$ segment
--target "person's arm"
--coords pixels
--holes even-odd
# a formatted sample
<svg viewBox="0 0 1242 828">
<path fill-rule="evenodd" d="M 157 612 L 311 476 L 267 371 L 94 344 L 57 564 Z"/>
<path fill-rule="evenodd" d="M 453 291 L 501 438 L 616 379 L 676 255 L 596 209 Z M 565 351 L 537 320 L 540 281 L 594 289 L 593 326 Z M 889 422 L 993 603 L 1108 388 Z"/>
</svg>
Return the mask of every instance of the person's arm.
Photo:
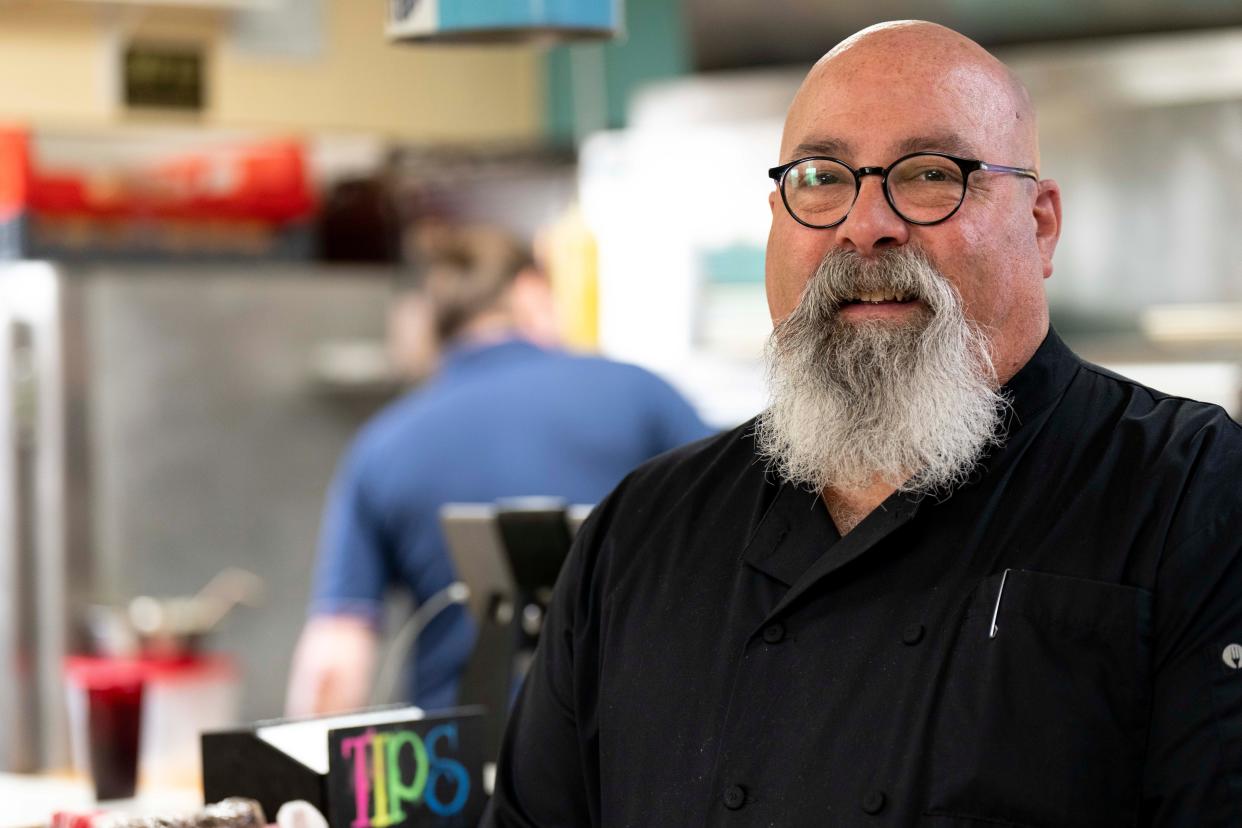
<svg viewBox="0 0 1242 828">
<path fill-rule="evenodd" d="M 320 715 L 364 707 L 368 704 L 377 653 L 384 592 L 390 580 L 382 522 L 367 491 L 364 455 L 357 443 L 342 463 L 330 489 L 324 515 L 308 620 L 295 650 L 286 697 L 286 714 L 292 716 Z"/>
<path fill-rule="evenodd" d="M 593 702 L 597 689 L 585 679 L 593 674 L 598 644 L 587 612 L 591 570 L 597 557 L 596 540 L 601 514 L 607 511 L 606 501 L 595 510 L 580 531 L 557 583 L 535 656 L 509 720 L 498 766 L 492 803 L 482 825 L 486 828 L 586 828 L 599 825 L 599 766 L 592 736 L 597 730 Z"/>
<path fill-rule="evenodd" d="M 1168 550 L 1161 565 L 1155 604 L 1152 701 L 1140 825 L 1162 828 L 1223 828 L 1242 825 L 1242 523 L 1235 504 L 1233 514 L 1221 513 L 1206 517 L 1200 529 Z"/>
<path fill-rule="evenodd" d="M 286 700 L 286 716 L 297 717 L 332 714 L 366 707 L 368 703 L 377 650 L 378 636 L 369 621 L 360 617 L 343 615 L 339 616 L 316 616 L 308 620 L 295 650 Z"/>
</svg>

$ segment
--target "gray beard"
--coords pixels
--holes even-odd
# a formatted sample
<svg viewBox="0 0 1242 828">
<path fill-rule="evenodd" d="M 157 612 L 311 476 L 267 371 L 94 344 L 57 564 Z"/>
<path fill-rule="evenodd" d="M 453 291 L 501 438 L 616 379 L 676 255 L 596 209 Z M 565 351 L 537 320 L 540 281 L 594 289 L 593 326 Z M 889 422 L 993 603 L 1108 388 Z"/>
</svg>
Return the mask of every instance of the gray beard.
<svg viewBox="0 0 1242 828">
<path fill-rule="evenodd" d="M 830 251 L 806 287 L 796 309 L 775 327 L 765 352 L 771 403 L 756 421 L 757 448 L 772 470 L 785 480 L 819 493 L 827 488 L 860 489 L 882 482 L 900 491 L 918 494 L 946 494 L 970 477 L 988 447 L 1001 442 L 1000 426 L 1007 401 L 999 392 L 986 335 L 964 315 L 959 295 L 920 251 L 902 247 L 868 261 L 848 251 Z M 844 321 L 838 311 L 849 298 L 870 290 L 907 292 L 922 300 L 927 308 L 910 322 Z"/>
</svg>

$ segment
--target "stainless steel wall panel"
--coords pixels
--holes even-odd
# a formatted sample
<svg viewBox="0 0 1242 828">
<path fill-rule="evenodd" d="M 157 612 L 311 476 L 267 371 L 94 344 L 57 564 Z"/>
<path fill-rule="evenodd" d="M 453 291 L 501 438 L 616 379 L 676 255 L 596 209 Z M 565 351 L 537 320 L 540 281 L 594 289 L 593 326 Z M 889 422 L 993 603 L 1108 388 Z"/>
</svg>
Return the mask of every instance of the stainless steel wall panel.
<svg viewBox="0 0 1242 828">
<path fill-rule="evenodd" d="M 291 651 L 304 619 L 324 495 L 341 453 L 361 422 L 379 401 L 329 397 L 319 392 L 313 374 L 314 353 L 322 343 L 334 341 L 378 341 L 383 337 L 391 280 L 385 270 L 267 267 L 254 272 L 238 268 L 108 268 L 73 273 L 85 288 L 86 333 L 92 372 L 89 427 L 93 449 L 94 523 L 99 599 L 120 603 L 140 594 L 168 596 L 194 592 L 225 566 L 238 566 L 260 574 L 269 584 L 265 605 L 259 610 L 242 609 L 225 621 L 211 645 L 236 653 L 243 668 L 243 716 L 250 719 L 280 714 Z"/>
</svg>

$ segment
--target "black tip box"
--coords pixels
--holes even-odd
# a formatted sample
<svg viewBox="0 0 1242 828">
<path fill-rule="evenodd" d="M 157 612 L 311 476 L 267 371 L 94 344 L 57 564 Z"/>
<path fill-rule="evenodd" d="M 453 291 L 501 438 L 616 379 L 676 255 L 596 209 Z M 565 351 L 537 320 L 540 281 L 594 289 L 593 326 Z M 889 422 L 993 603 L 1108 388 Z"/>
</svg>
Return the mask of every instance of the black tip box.
<svg viewBox="0 0 1242 828">
<path fill-rule="evenodd" d="M 202 734 L 203 783 L 205 800 L 212 803 L 234 795 L 258 800 L 270 821 L 285 802 L 303 799 L 322 811 L 333 828 L 474 828 L 480 821 L 488 794 L 484 791 L 483 708 L 455 708 L 420 717 L 418 708 L 382 709 L 363 713 L 313 719 L 263 722 L 244 729 Z"/>
</svg>

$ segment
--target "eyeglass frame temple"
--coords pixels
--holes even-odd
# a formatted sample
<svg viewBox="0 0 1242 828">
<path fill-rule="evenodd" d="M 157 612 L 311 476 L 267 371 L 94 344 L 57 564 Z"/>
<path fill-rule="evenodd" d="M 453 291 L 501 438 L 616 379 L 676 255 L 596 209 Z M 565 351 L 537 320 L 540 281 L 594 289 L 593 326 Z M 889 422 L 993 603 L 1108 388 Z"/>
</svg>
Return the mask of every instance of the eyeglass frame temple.
<svg viewBox="0 0 1242 828">
<path fill-rule="evenodd" d="M 829 156 L 806 156 L 768 169 L 768 177 L 774 181 L 781 195 L 782 202 L 790 216 L 797 222 L 811 229 L 830 229 L 839 225 L 848 217 L 861 191 L 862 178 L 868 175 L 880 175 L 885 200 L 902 221 L 919 226 L 931 226 L 948 220 L 959 210 L 965 198 L 967 182 L 971 173 L 980 171 L 1019 175 L 1039 182 L 1038 172 L 1033 169 L 994 164 L 973 159 L 965 159 L 945 153 L 930 151 L 923 151 L 908 154 L 897 159 L 886 167 L 867 166 L 856 169 L 839 159 Z M 943 218 L 930 222 L 913 221 L 902 215 L 893 202 L 889 191 L 887 178 L 892 169 L 907 159 L 923 155 L 928 155 L 945 158 L 956 163 L 963 175 L 963 194 L 957 205 Z M 800 219 L 789 205 L 784 186 L 784 180 L 789 170 L 801 163 L 813 160 L 824 160 L 833 162 L 849 170 L 855 181 L 855 196 L 845 214 L 839 221 L 827 225 L 814 225 Z"/>
</svg>

